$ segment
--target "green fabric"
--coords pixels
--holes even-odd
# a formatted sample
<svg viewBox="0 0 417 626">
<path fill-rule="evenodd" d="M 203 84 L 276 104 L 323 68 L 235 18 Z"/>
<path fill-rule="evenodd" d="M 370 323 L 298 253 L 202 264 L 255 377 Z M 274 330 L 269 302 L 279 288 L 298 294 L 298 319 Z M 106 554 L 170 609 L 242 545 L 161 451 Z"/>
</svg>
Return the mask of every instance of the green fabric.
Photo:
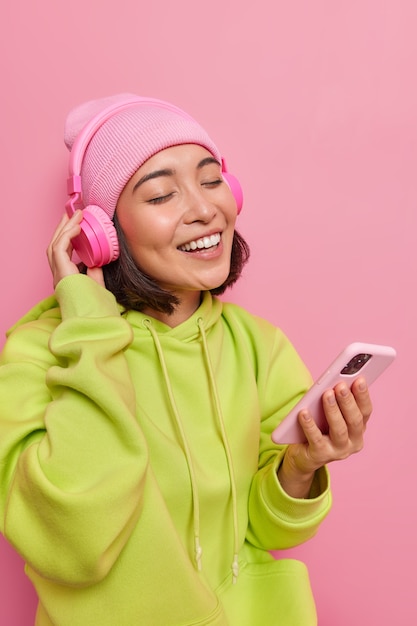
<svg viewBox="0 0 417 626">
<path fill-rule="evenodd" d="M 11 330 L 0 360 L 0 530 L 26 561 L 26 570 L 40 597 L 37 626 L 153 626 L 211 625 L 216 626 L 309 626 L 317 622 L 305 565 L 293 560 L 274 561 L 268 550 L 291 547 L 311 538 L 331 506 L 327 469 L 317 472 L 312 499 L 295 500 L 282 490 L 275 474 L 285 449 L 273 444 L 269 434 L 311 384 L 310 376 L 290 343 L 279 329 L 232 304 L 225 304 L 206 293 L 200 308 L 190 319 L 173 329 L 136 311 L 123 315 L 112 294 L 81 274 L 61 280 L 54 296 L 36 307 Z M 218 394 L 235 475 L 240 570 L 236 585 L 232 584 L 233 536 L 232 479 L 227 462 L 213 395 Z M 196 479 L 198 502 L 193 501 L 189 467 L 166 388 L 170 385 L 192 456 L 191 462 Z M 198 504 L 198 527 L 202 552 L 202 568 L 199 572 L 194 561 L 193 521 Z M 202 320 L 216 387 L 211 384 L 198 320 Z M 157 334 L 169 377 L 163 376 L 149 322 Z"/>
</svg>

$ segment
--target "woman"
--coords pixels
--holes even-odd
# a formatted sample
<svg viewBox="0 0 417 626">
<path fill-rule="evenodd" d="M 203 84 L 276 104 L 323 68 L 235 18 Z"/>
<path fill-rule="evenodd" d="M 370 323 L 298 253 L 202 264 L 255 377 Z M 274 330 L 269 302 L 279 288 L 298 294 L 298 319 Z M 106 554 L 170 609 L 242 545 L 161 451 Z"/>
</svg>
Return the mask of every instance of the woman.
<svg viewBox="0 0 417 626">
<path fill-rule="evenodd" d="M 313 537 L 331 504 L 326 464 L 360 451 L 371 404 L 364 379 L 359 379 L 350 391 L 344 384 L 325 392 L 323 402 L 331 433 L 322 435 L 307 412 L 299 416 L 308 443 L 280 447 L 272 443 L 271 432 L 311 384 L 309 374 L 287 338 L 278 329 L 233 304 L 222 303 L 216 296 L 237 280 L 248 257 L 248 247 L 234 227 L 241 200 L 238 182 L 225 172 L 220 153 L 206 132 L 189 115 L 168 103 L 124 94 L 83 104 L 68 115 L 65 136 L 70 152 L 69 204 L 48 249 L 55 294 L 37 306 L 10 331 L 0 362 L 1 531 L 26 561 L 26 570 L 39 596 L 36 626 L 126 625 L 307 626 L 316 624 L 316 613 L 305 565 L 292 559 L 274 560 L 268 551 L 297 545 Z M 85 264 L 72 261 L 73 246 Z"/>
</svg>

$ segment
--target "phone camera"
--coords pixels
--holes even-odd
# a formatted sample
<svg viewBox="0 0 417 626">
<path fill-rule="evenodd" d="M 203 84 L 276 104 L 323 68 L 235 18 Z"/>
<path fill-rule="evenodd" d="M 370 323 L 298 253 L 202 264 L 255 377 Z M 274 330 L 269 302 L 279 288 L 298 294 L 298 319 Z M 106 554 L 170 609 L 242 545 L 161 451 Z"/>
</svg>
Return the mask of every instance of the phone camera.
<svg viewBox="0 0 417 626">
<path fill-rule="evenodd" d="M 349 375 L 353 375 L 360 371 L 367 362 L 372 358 L 372 354 L 361 353 L 354 356 L 346 365 L 341 371 L 341 374 Z"/>
</svg>

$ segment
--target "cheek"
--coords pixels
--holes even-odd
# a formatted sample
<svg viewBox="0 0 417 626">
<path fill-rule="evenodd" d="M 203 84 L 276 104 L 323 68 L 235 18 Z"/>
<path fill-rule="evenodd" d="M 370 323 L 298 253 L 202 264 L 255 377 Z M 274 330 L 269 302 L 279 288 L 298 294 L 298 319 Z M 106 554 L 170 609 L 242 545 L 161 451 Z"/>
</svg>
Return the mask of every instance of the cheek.
<svg viewBox="0 0 417 626">
<path fill-rule="evenodd" d="M 140 215 L 133 218 L 119 220 L 120 225 L 125 236 L 126 242 L 133 257 L 137 260 L 152 251 L 160 251 L 167 247 L 171 247 L 173 234 L 175 230 L 171 220 L 163 216 L 152 214 L 145 211 Z"/>
<path fill-rule="evenodd" d="M 229 223 L 234 226 L 236 222 L 237 217 L 238 217 L 236 201 L 231 191 L 228 187 L 228 195 L 227 202 L 225 206 L 225 213 Z"/>
<path fill-rule="evenodd" d="M 121 210 L 120 209 L 117 215 L 119 228 L 122 232 L 125 244 L 130 254 L 136 263 L 139 263 L 140 250 L 146 246 L 146 235 L 147 229 L 141 220 L 136 219 L 132 215 Z"/>
<path fill-rule="evenodd" d="M 233 228 L 233 230 L 235 229 L 237 218 L 238 216 L 236 206 L 235 204 L 230 220 L 230 223 Z"/>
<path fill-rule="evenodd" d="M 228 230 L 232 237 L 236 227 L 237 217 L 237 211 L 236 206 L 235 204 L 233 208 L 227 215 Z"/>
</svg>

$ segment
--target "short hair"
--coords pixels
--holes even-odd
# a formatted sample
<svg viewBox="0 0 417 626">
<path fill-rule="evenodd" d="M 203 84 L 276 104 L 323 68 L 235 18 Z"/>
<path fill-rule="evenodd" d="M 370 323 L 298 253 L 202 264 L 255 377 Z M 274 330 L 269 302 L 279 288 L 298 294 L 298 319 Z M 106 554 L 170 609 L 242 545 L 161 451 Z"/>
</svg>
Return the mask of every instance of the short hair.
<svg viewBox="0 0 417 626">
<path fill-rule="evenodd" d="M 119 303 L 124 307 L 125 311 L 132 310 L 141 311 L 148 307 L 161 312 L 172 314 L 179 303 L 178 299 L 173 293 L 160 287 L 156 281 L 140 269 L 135 262 L 128 247 L 124 234 L 118 221 L 116 212 L 113 221 L 118 236 L 120 251 L 119 257 L 114 261 L 103 267 L 104 277 L 106 288 L 113 293 Z M 235 229 L 233 238 L 230 269 L 228 277 L 222 285 L 210 290 L 212 295 L 219 295 L 236 282 L 241 275 L 243 268 L 250 256 L 250 249 L 243 237 Z"/>
</svg>

